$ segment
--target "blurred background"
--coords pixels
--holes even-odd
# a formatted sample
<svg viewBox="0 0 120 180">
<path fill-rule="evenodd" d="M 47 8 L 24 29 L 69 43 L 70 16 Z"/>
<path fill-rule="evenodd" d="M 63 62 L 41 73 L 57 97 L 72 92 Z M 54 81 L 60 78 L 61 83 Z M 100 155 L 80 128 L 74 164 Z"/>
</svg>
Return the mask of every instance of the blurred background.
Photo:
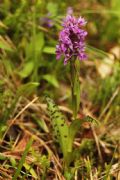
<svg viewBox="0 0 120 180">
<path fill-rule="evenodd" d="M 67 108 L 71 108 L 70 101 L 70 80 L 69 65 L 65 66 L 63 64 L 63 59 L 56 61 L 55 48 L 58 43 L 58 36 L 61 29 L 61 22 L 66 15 L 68 7 L 72 7 L 75 17 L 83 16 L 87 22 L 86 29 L 88 33 L 86 40 L 86 51 L 88 58 L 86 61 L 80 63 L 81 100 L 79 115 L 84 114 L 88 114 L 98 119 L 101 123 L 101 127 L 97 129 L 97 133 L 100 138 L 100 145 L 102 150 L 104 163 L 110 163 L 112 156 L 114 160 L 112 162 L 118 169 L 119 155 L 120 148 L 118 148 L 120 131 L 120 0 L 43 0 L 28 0 L 30 1 L 22 0 L 0 0 L 0 125 L 1 129 L 0 133 L 1 143 L 0 148 L 2 153 L 6 151 L 3 147 L 3 145 L 7 148 L 7 152 L 12 150 L 14 142 L 21 131 L 22 135 L 26 130 L 27 126 L 26 122 L 37 133 L 38 131 L 46 133 L 49 128 L 44 124 L 47 120 L 40 125 L 37 120 L 42 118 L 46 115 L 38 111 L 34 106 L 39 107 L 39 104 L 43 103 L 45 93 L 48 93 L 60 105 Z M 39 96 L 40 100 L 36 102 L 36 104 L 25 112 L 16 117 L 18 123 L 9 125 L 9 131 L 7 131 L 8 125 L 19 113 L 21 109 L 27 105 L 35 96 Z M 10 165 L 11 161 L 0 160 L 0 161 Z M 116 173 L 112 177 L 113 179 L 117 178 Z M 114 157 L 113 157 L 114 149 L 117 148 Z M 98 172 L 99 176 L 102 170 L 99 170 Z M 44 141 L 48 140 L 45 135 Z M 37 119 L 31 116 L 34 114 Z M 93 161 L 97 161 L 95 157 Z M 92 145 L 88 148 L 93 148 Z M 87 131 L 87 136 L 89 136 Z"/>
</svg>

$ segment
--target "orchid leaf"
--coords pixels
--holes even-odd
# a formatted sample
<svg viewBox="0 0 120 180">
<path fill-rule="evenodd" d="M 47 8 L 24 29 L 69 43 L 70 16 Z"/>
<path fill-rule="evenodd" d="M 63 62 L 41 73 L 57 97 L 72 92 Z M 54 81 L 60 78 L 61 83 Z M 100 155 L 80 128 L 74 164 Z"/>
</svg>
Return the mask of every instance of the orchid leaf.
<svg viewBox="0 0 120 180">
<path fill-rule="evenodd" d="M 66 159 L 67 155 L 67 151 L 68 137 L 68 125 L 66 124 L 64 116 L 63 116 L 58 107 L 51 98 L 47 97 L 46 98 L 48 109 L 48 110 L 51 120 L 54 132 L 54 136 L 58 141 L 60 144 L 60 146 L 62 150 L 63 154 Z"/>
</svg>

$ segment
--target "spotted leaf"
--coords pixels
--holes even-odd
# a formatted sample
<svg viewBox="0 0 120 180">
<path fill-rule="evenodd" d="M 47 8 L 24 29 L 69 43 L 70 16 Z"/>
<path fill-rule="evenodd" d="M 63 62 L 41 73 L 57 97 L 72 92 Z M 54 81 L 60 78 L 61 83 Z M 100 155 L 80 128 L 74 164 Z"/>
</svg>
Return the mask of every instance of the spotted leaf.
<svg viewBox="0 0 120 180">
<path fill-rule="evenodd" d="M 67 157 L 67 153 L 68 137 L 68 125 L 66 124 L 64 116 L 63 116 L 58 107 L 51 98 L 47 97 L 46 96 L 46 100 L 49 114 L 53 128 L 54 132 L 55 139 L 56 138 L 60 144 L 60 146 L 62 150 L 64 157 Z"/>
</svg>

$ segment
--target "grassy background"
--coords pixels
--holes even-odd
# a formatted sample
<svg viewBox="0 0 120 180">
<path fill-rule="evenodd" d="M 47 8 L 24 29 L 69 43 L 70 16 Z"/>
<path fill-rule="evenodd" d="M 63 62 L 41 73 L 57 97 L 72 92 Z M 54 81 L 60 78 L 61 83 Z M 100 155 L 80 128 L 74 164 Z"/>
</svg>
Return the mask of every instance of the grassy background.
<svg viewBox="0 0 120 180">
<path fill-rule="evenodd" d="M 75 0 L 69 1 L 65 0 L 49 1 L 33 0 L 27 1 L 23 0 L 17 1 L 4 0 L 0 2 L 0 179 L 43 179 L 47 180 L 58 179 L 86 179 L 90 180 L 101 179 L 107 180 L 115 179 L 120 180 L 120 138 L 120 65 L 120 0 Z M 83 117 L 85 115 L 90 115 L 98 120 L 101 124 L 91 127 L 86 123 L 77 135 L 74 142 L 75 156 L 70 168 L 69 172 L 65 170 L 62 155 L 59 146 L 53 139 L 51 125 L 51 121 L 47 114 L 46 105 L 44 98 L 45 93 L 49 94 L 60 106 L 61 111 L 65 114 L 68 124 L 72 121 L 70 94 L 70 82 L 69 65 L 65 67 L 62 60 L 56 62 L 55 49 L 58 39 L 58 34 L 61 29 L 61 23 L 62 19 L 66 14 L 66 10 L 69 6 L 73 7 L 75 16 L 84 16 L 88 22 L 86 28 L 88 32 L 87 41 L 87 48 L 88 60 L 80 64 L 81 99 L 81 103 L 78 118 Z M 50 27 L 48 23 L 49 18 Z"/>
</svg>

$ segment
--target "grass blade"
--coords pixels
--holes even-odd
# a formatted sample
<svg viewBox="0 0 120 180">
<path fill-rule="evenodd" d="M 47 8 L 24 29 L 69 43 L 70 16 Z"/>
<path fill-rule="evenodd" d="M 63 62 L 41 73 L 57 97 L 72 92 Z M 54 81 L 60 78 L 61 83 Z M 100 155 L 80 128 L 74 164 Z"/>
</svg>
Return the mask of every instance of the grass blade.
<svg viewBox="0 0 120 180">
<path fill-rule="evenodd" d="M 88 52 L 91 52 L 103 58 L 108 57 L 109 57 L 109 54 L 102 50 L 94 47 L 90 45 L 87 44 L 86 49 Z"/>
<path fill-rule="evenodd" d="M 17 179 L 20 174 L 21 169 L 25 161 L 25 159 L 30 148 L 33 142 L 33 141 L 32 137 L 27 144 L 24 152 L 20 161 L 19 162 L 18 167 L 12 179 L 13 180 L 17 180 Z"/>
</svg>

